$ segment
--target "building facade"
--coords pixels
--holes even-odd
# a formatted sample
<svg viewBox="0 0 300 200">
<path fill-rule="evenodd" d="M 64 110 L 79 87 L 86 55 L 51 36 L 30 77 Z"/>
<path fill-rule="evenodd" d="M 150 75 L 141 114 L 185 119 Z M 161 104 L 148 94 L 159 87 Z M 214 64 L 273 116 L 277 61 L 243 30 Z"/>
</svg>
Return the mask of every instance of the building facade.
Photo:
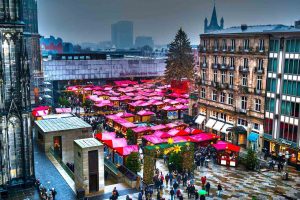
<svg viewBox="0 0 300 200">
<path fill-rule="evenodd" d="M 236 34 L 213 34 L 215 32 L 201 35 L 200 58 L 200 77 L 198 81 L 199 86 L 199 98 L 198 102 L 199 112 L 204 120 L 199 124 L 202 128 L 219 134 L 223 140 L 226 140 L 245 147 L 250 146 L 255 149 L 262 149 L 264 110 L 264 97 L 266 85 L 266 74 L 268 59 L 269 38 L 267 34 L 254 34 L 250 33 Z M 256 140 L 251 142 L 247 139 L 251 135 L 255 136 Z M 239 131 L 227 131 L 238 126 Z"/>
<path fill-rule="evenodd" d="M 274 155 L 286 155 L 289 159 L 290 164 L 300 167 L 300 153 L 299 149 L 300 143 L 299 115 L 300 109 L 300 26 L 295 22 L 295 29 L 276 33 L 273 33 L 270 38 L 270 46 L 269 61 L 267 79 L 267 83 L 265 123 L 264 146 L 268 151 Z"/>
<path fill-rule="evenodd" d="M 136 36 L 135 43 L 135 47 L 137 48 L 141 48 L 145 46 L 150 46 L 152 49 L 154 46 L 154 42 L 152 37 L 148 36 L 138 36 L 137 38 Z"/>
<path fill-rule="evenodd" d="M 129 49 L 133 47 L 133 23 L 130 21 L 120 21 L 116 23 L 111 25 L 111 36 L 112 44 L 118 49 Z"/>
<path fill-rule="evenodd" d="M 204 33 L 207 33 L 219 30 L 222 30 L 224 27 L 224 21 L 223 16 L 220 21 L 220 25 L 219 26 L 217 15 L 215 4 L 213 10 L 210 23 L 208 25 L 208 20 L 209 19 L 205 18 L 204 23 Z"/>
<path fill-rule="evenodd" d="M 219 134 L 223 140 L 229 141 L 242 146 L 260 150 L 264 147 L 275 156 L 285 155 L 291 163 L 300 166 L 300 155 L 299 151 L 300 141 L 299 118 L 300 104 L 300 76 L 300 27 L 298 21 L 294 26 L 274 25 L 242 26 L 216 31 L 201 35 L 201 43 L 199 48 L 200 74 L 196 83 L 198 90 L 191 94 L 190 115 L 196 116 L 196 122 L 202 128 Z"/>
<path fill-rule="evenodd" d="M 25 185 L 28 183 L 34 183 L 34 174 L 33 151 L 31 126 L 30 115 L 30 67 L 27 52 L 25 46 L 23 15 L 23 8 L 22 1 L 8 1 L 0 0 L 0 40 L 2 47 L 0 51 L 0 86 L 1 90 L 0 97 L 0 180 L 0 192 L 7 190 L 11 187 L 16 186 Z"/>
</svg>

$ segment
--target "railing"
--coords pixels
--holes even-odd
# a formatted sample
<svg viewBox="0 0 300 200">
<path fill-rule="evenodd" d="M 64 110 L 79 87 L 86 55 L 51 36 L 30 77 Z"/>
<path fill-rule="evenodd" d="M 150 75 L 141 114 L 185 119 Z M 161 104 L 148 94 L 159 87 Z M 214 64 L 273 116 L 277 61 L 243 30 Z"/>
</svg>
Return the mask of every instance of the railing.
<svg viewBox="0 0 300 200">
<path fill-rule="evenodd" d="M 264 73 L 264 69 L 262 68 L 255 67 L 255 73 L 263 74 Z"/>
<path fill-rule="evenodd" d="M 58 155 L 56 155 L 53 148 L 50 148 L 50 151 L 49 151 L 51 154 L 57 161 L 66 172 L 74 181 L 74 174 L 70 169 L 62 160 Z"/>
<path fill-rule="evenodd" d="M 249 72 L 249 67 L 241 66 L 240 65 L 239 70 L 240 72 L 247 73 Z"/>
<path fill-rule="evenodd" d="M 119 171 L 115 164 L 110 161 L 109 159 L 105 158 L 104 159 L 104 163 L 107 168 L 108 168 L 117 175 L 119 172 Z"/>
<path fill-rule="evenodd" d="M 137 180 L 137 176 L 139 176 L 127 168 L 123 165 L 121 165 L 118 169 L 121 173 L 131 181 L 135 181 Z"/>
</svg>

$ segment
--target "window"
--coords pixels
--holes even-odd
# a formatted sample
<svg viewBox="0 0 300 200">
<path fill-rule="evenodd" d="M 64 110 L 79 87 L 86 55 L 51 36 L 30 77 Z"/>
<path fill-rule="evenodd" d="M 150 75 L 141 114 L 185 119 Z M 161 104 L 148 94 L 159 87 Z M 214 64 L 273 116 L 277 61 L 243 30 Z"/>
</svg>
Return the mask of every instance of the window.
<svg viewBox="0 0 300 200">
<path fill-rule="evenodd" d="M 255 111 L 259 111 L 260 113 L 261 109 L 261 100 L 259 99 L 255 99 Z"/>
<path fill-rule="evenodd" d="M 232 57 L 230 59 L 230 67 L 236 66 L 235 65 L 235 59 L 236 58 Z"/>
<path fill-rule="evenodd" d="M 205 88 L 201 88 L 201 98 L 206 98 L 206 93 Z"/>
<path fill-rule="evenodd" d="M 279 50 L 279 40 L 270 40 L 270 52 L 278 52 Z"/>
<path fill-rule="evenodd" d="M 222 42 L 222 49 L 225 50 L 226 50 L 226 39 L 223 39 Z"/>
<path fill-rule="evenodd" d="M 267 81 L 267 91 L 274 93 L 276 92 L 276 79 L 272 78 L 268 78 Z"/>
<path fill-rule="evenodd" d="M 284 139 L 287 140 L 295 142 L 297 141 L 297 138 L 298 126 L 295 125 L 282 122 L 280 122 L 280 132 L 279 137 Z"/>
<path fill-rule="evenodd" d="M 221 92 L 220 97 L 220 101 L 221 103 L 225 103 L 225 100 L 226 96 L 224 92 Z"/>
<path fill-rule="evenodd" d="M 232 39 L 231 42 L 231 50 L 234 51 L 235 49 L 235 39 Z"/>
<path fill-rule="evenodd" d="M 224 121 L 226 121 L 226 114 L 222 113 L 220 113 L 219 116 L 219 120 Z"/>
<path fill-rule="evenodd" d="M 261 71 L 263 70 L 263 59 L 259 59 L 258 62 L 258 70 Z"/>
<path fill-rule="evenodd" d="M 221 82 L 222 84 L 226 83 L 226 71 L 222 71 L 221 74 Z"/>
<path fill-rule="evenodd" d="M 231 72 L 229 74 L 229 83 L 232 87 L 234 83 L 234 74 L 235 73 Z"/>
<path fill-rule="evenodd" d="M 281 104 L 281 114 L 287 116 L 295 117 L 299 117 L 300 106 L 299 106 L 300 104 L 298 103 L 287 101 L 282 101 Z"/>
<path fill-rule="evenodd" d="M 289 74 L 291 74 L 300 75 L 300 60 L 296 59 L 285 59 L 284 73 Z"/>
<path fill-rule="evenodd" d="M 294 39 L 290 40 L 286 40 L 286 52 L 291 53 L 300 53 L 300 39 Z"/>
<path fill-rule="evenodd" d="M 218 39 L 214 40 L 214 49 L 217 50 L 218 50 L 218 40 L 216 40 Z"/>
<path fill-rule="evenodd" d="M 211 111 L 211 117 L 213 118 L 217 118 L 218 116 L 218 112 L 215 111 Z"/>
<path fill-rule="evenodd" d="M 224 55 L 222 58 L 222 64 L 225 65 L 226 65 L 226 57 Z"/>
<path fill-rule="evenodd" d="M 271 58 L 269 59 L 268 68 L 268 72 L 272 72 L 276 73 L 277 71 L 277 58 Z"/>
<path fill-rule="evenodd" d="M 300 82 L 285 80 L 283 82 L 283 94 L 285 94 L 293 96 L 300 96 Z"/>
<path fill-rule="evenodd" d="M 218 72 L 217 70 L 214 70 L 213 81 L 216 82 L 217 82 Z"/>
<path fill-rule="evenodd" d="M 256 130 L 260 130 L 260 124 L 254 123 L 253 124 L 253 129 Z"/>
<path fill-rule="evenodd" d="M 206 48 L 207 46 L 207 40 L 203 40 L 203 47 Z"/>
<path fill-rule="evenodd" d="M 261 90 L 262 88 L 262 76 L 257 76 L 257 81 L 256 88 L 257 90 Z"/>
<path fill-rule="evenodd" d="M 274 112 L 275 104 L 275 99 L 273 98 L 266 98 L 266 111 L 273 112 Z"/>
<path fill-rule="evenodd" d="M 246 69 L 248 68 L 248 62 L 249 62 L 248 58 L 244 58 L 244 60 L 243 65 L 244 63 L 243 68 Z"/>
<path fill-rule="evenodd" d="M 228 103 L 229 105 L 233 105 L 233 95 L 234 94 L 230 93 L 228 95 Z"/>
<path fill-rule="evenodd" d="M 212 99 L 213 101 L 217 101 L 217 91 L 213 91 L 212 94 Z"/>
<path fill-rule="evenodd" d="M 206 56 L 203 56 L 203 64 L 206 64 L 207 63 L 207 59 Z"/>
<path fill-rule="evenodd" d="M 246 87 L 247 85 L 247 78 L 248 78 L 247 74 L 243 74 L 242 77 L 242 86 Z"/>
<path fill-rule="evenodd" d="M 214 56 L 214 64 L 216 65 L 218 63 L 218 59 L 217 56 Z"/>
<path fill-rule="evenodd" d="M 249 50 L 249 39 L 245 39 L 244 42 L 244 50 Z"/>
<path fill-rule="evenodd" d="M 261 39 L 259 41 L 259 51 L 264 51 L 264 41 L 265 40 Z"/>
<path fill-rule="evenodd" d="M 247 97 L 243 96 L 241 98 L 241 109 L 242 109 L 246 110 L 247 108 Z"/>
<path fill-rule="evenodd" d="M 206 70 L 203 69 L 202 72 L 202 79 L 205 80 L 206 80 Z"/>
<path fill-rule="evenodd" d="M 248 122 L 246 120 L 239 118 L 238 117 L 237 124 L 239 124 L 237 125 L 248 126 Z"/>
</svg>

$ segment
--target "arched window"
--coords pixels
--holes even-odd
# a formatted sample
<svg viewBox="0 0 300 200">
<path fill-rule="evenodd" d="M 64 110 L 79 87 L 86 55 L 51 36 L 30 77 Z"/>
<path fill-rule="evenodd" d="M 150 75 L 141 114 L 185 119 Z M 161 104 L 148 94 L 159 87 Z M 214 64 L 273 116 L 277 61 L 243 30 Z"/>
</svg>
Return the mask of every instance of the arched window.
<svg viewBox="0 0 300 200">
<path fill-rule="evenodd" d="M 9 157 L 8 156 L 9 161 L 10 173 L 10 177 L 11 179 L 15 178 L 19 178 L 22 174 L 22 152 L 21 145 L 22 147 L 21 140 L 22 138 L 21 123 L 20 119 L 15 116 L 11 116 L 8 120 L 7 134 L 8 138 L 7 137 L 9 148 L 9 153 L 8 151 Z"/>
</svg>

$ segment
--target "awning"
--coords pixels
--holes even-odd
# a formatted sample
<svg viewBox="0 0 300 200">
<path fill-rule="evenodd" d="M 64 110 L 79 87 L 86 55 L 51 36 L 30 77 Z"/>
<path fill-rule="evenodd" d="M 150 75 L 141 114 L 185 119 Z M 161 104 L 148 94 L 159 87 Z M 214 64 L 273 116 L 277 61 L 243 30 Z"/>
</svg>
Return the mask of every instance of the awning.
<svg viewBox="0 0 300 200">
<path fill-rule="evenodd" d="M 209 128 L 212 128 L 216 122 L 216 120 L 211 118 L 210 118 L 206 124 L 205 126 Z"/>
<path fill-rule="evenodd" d="M 248 137 L 248 140 L 251 142 L 256 142 L 259 137 L 259 134 L 255 133 L 256 132 L 251 132 Z"/>
<path fill-rule="evenodd" d="M 225 130 L 228 131 L 235 133 L 242 133 L 246 134 L 247 132 L 246 128 L 243 126 L 232 126 L 234 127 L 230 127 Z"/>
<path fill-rule="evenodd" d="M 217 121 L 213 127 L 214 130 L 219 131 L 220 131 L 224 124 L 223 122 L 219 121 Z"/>
<path fill-rule="evenodd" d="M 228 133 L 227 129 L 230 128 L 234 127 L 233 126 L 229 124 L 225 123 L 222 129 L 221 130 L 222 133 Z"/>
<path fill-rule="evenodd" d="M 205 117 L 206 116 L 200 115 L 196 118 L 195 123 L 196 123 L 200 125 L 202 124 L 205 119 Z"/>
</svg>

